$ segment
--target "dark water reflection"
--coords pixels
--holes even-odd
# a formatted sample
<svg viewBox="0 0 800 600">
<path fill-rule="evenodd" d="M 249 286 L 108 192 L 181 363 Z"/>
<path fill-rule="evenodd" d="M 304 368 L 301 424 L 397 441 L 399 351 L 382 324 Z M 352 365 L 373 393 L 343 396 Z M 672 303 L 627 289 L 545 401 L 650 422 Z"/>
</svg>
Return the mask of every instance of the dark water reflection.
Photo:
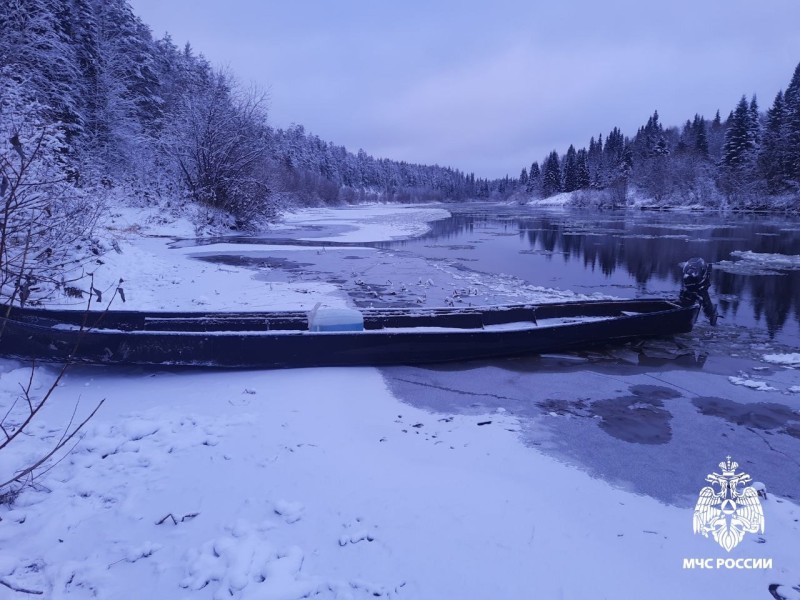
<svg viewBox="0 0 800 600">
<path fill-rule="evenodd" d="M 542 211 L 525 208 L 471 207 L 454 208 L 452 218 L 433 223 L 430 233 L 421 238 L 384 244 L 388 248 L 407 251 L 430 258 L 455 260 L 474 270 L 512 274 L 536 285 L 569 289 L 581 293 L 604 293 L 622 296 L 673 295 L 679 289 L 680 263 L 693 256 L 700 256 L 713 262 L 737 260 L 730 254 L 735 251 L 790 255 L 800 255 L 800 218 L 783 216 L 697 214 L 693 213 Z M 732 273 L 718 269 L 713 272 L 713 294 L 727 325 L 765 328 L 771 337 L 791 345 L 800 344 L 800 270 L 779 270 L 769 275 Z"/>
</svg>

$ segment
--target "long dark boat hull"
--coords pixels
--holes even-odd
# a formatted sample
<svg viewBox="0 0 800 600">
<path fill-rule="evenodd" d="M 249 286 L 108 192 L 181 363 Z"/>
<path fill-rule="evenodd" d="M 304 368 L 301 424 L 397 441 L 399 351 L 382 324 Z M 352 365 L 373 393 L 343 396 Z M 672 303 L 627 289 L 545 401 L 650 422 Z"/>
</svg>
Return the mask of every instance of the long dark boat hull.
<svg viewBox="0 0 800 600">
<path fill-rule="evenodd" d="M 672 335 L 691 331 L 699 310 L 698 306 L 684 306 L 665 300 L 635 300 L 627 301 L 598 301 L 497 307 L 489 309 L 466 308 L 454 309 L 365 310 L 363 331 L 309 332 L 305 312 L 193 313 L 150 313 L 134 311 L 87 312 L 58 310 L 5 308 L 0 323 L 0 355 L 28 359 L 114 364 L 203 366 L 241 368 L 259 368 L 415 364 L 537 354 L 583 348 L 651 336 Z"/>
</svg>

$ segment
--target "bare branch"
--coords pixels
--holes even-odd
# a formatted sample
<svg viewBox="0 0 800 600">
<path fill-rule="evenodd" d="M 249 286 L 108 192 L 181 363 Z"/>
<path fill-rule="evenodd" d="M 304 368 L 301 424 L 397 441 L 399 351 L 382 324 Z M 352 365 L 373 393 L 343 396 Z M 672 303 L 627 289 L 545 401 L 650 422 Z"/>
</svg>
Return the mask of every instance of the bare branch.
<svg viewBox="0 0 800 600">
<path fill-rule="evenodd" d="M 0 337 L 13 305 L 39 300 L 83 277 L 82 266 L 92 259 L 93 242 L 89 236 L 95 225 L 99 212 L 96 199 L 88 197 L 70 183 L 65 169 L 63 136 L 56 125 L 45 123 L 41 118 L 40 106 L 30 99 L 15 95 L 12 80 L 9 89 L 5 89 L 0 124 L 0 306 L 6 306 L 4 318 L 0 318 Z M 34 360 L 27 381 L 20 382 L 20 390 L 0 420 L 0 452 L 28 435 L 31 425 L 51 399 L 70 365 L 69 360 L 59 368 L 43 393 L 36 389 L 34 379 L 41 371 Z M 103 404 L 102 399 L 81 423 L 76 423 L 78 403 L 57 440 L 30 464 L 11 473 L 3 473 L 4 483 L 0 483 L 0 500 L 12 498 L 24 485 L 32 483 L 60 462 L 76 445 L 85 426 Z M 76 346 L 90 329 L 85 322 L 95 296 L 99 303 L 104 297 L 91 278 L 84 320 Z M 6 581 L 0 580 L 3 585 L 19 592 L 42 594 L 13 586 Z M 115 290 L 106 307 L 107 311 L 119 291 Z M 4 118 L 12 113 L 13 119 Z"/>
<path fill-rule="evenodd" d="M 35 595 L 43 595 L 43 591 L 29 589 L 11 584 L 3 579 L 0 579 L 0 584 L 15 592 L 28 594 Z"/>
<path fill-rule="evenodd" d="M 58 452 L 78 434 L 104 403 L 106 399 L 102 399 L 97 405 L 91 413 L 77 426 L 66 437 L 62 436 L 61 440 L 46 454 L 32 465 L 19 471 L 16 475 L 4 483 L 0 483 L 0 489 L 19 482 L 29 476 L 34 479 L 34 472 L 54 455 Z"/>
</svg>

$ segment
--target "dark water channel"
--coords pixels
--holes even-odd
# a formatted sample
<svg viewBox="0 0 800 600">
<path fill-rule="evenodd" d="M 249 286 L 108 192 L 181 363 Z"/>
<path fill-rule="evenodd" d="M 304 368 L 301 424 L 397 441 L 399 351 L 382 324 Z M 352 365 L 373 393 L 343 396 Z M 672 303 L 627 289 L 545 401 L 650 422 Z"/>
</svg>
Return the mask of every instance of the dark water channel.
<svg viewBox="0 0 800 600">
<path fill-rule="evenodd" d="M 583 294 L 601 293 L 625 297 L 674 295 L 680 287 L 680 263 L 693 256 L 699 256 L 720 265 L 714 270 L 712 293 L 726 324 L 762 330 L 777 342 L 800 347 L 800 255 L 800 218 L 783 216 L 699 214 L 693 213 L 547 211 L 493 206 L 475 207 L 454 208 L 451 218 L 432 223 L 432 230 L 421 238 L 385 244 L 388 248 L 404 250 L 431 259 L 455 259 L 471 270 L 511 274 L 535 285 L 568 289 Z M 736 251 L 796 257 L 798 261 L 788 266 L 778 261 L 753 263 L 739 260 Z"/>
</svg>

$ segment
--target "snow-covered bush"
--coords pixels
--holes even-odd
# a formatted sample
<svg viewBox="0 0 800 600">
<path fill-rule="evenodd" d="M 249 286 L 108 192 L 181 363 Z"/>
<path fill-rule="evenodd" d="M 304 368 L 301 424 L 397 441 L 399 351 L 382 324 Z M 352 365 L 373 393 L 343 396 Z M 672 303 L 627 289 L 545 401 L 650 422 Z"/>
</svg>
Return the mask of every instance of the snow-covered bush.
<svg viewBox="0 0 800 600">
<path fill-rule="evenodd" d="M 92 232 L 100 207 L 99 203 L 77 189 L 74 184 L 79 174 L 66 168 L 63 129 L 46 121 L 44 107 L 23 93 L 23 86 L 6 68 L 0 71 L 0 217 L 0 307 L 30 302 L 69 285 L 83 277 L 82 265 L 92 253 Z M 26 433 L 54 392 L 66 369 L 65 364 L 47 386 L 39 383 L 40 370 L 32 365 L 27 376 L 20 382 L 19 390 L 0 390 L 0 452 L 5 452 L 12 446 L 26 443 Z M 0 502 L 11 502 L 24 485 L 32 481 L 65 449 L 93 413 L 80 424 L 68 423 L 61 437 L 53 446 L 20 462 L 2 460 L 0 471 Z M 0 336 L 4 333 L 1 321 Z"/>
<path fill-rule="evenodd" d="M 165 137 L 166 151 L 177 163 L 181 177 L 191 199 L 199 204 L 228 211 L 244 224 L 269 209 L 268 162 L 269 152 L 266 128 L 266 97 L 255 91 L 242 91 L 228 73 L 218 71 L 209 74 L 207 79 L 195 83 L 192 92 L 181 97 L 176 117 Z"/>
<path fill-rule="evenodd" d="M 44 108 L 22 92 L 23 87 L 9 73 L 0 71 L 0 79 L 3 83 L 0 93 L 0 300 L 3 304 L 24 303 L 47 294 L 82 276 L 82 264 L 91 253 L 91 236 L 102 204 L 76 188 L 74 182 L 80 175 L 68 169 L 64 156 L 63 134 L 57 125 L 49 124 L 43 119 Z"/>
</svg>

